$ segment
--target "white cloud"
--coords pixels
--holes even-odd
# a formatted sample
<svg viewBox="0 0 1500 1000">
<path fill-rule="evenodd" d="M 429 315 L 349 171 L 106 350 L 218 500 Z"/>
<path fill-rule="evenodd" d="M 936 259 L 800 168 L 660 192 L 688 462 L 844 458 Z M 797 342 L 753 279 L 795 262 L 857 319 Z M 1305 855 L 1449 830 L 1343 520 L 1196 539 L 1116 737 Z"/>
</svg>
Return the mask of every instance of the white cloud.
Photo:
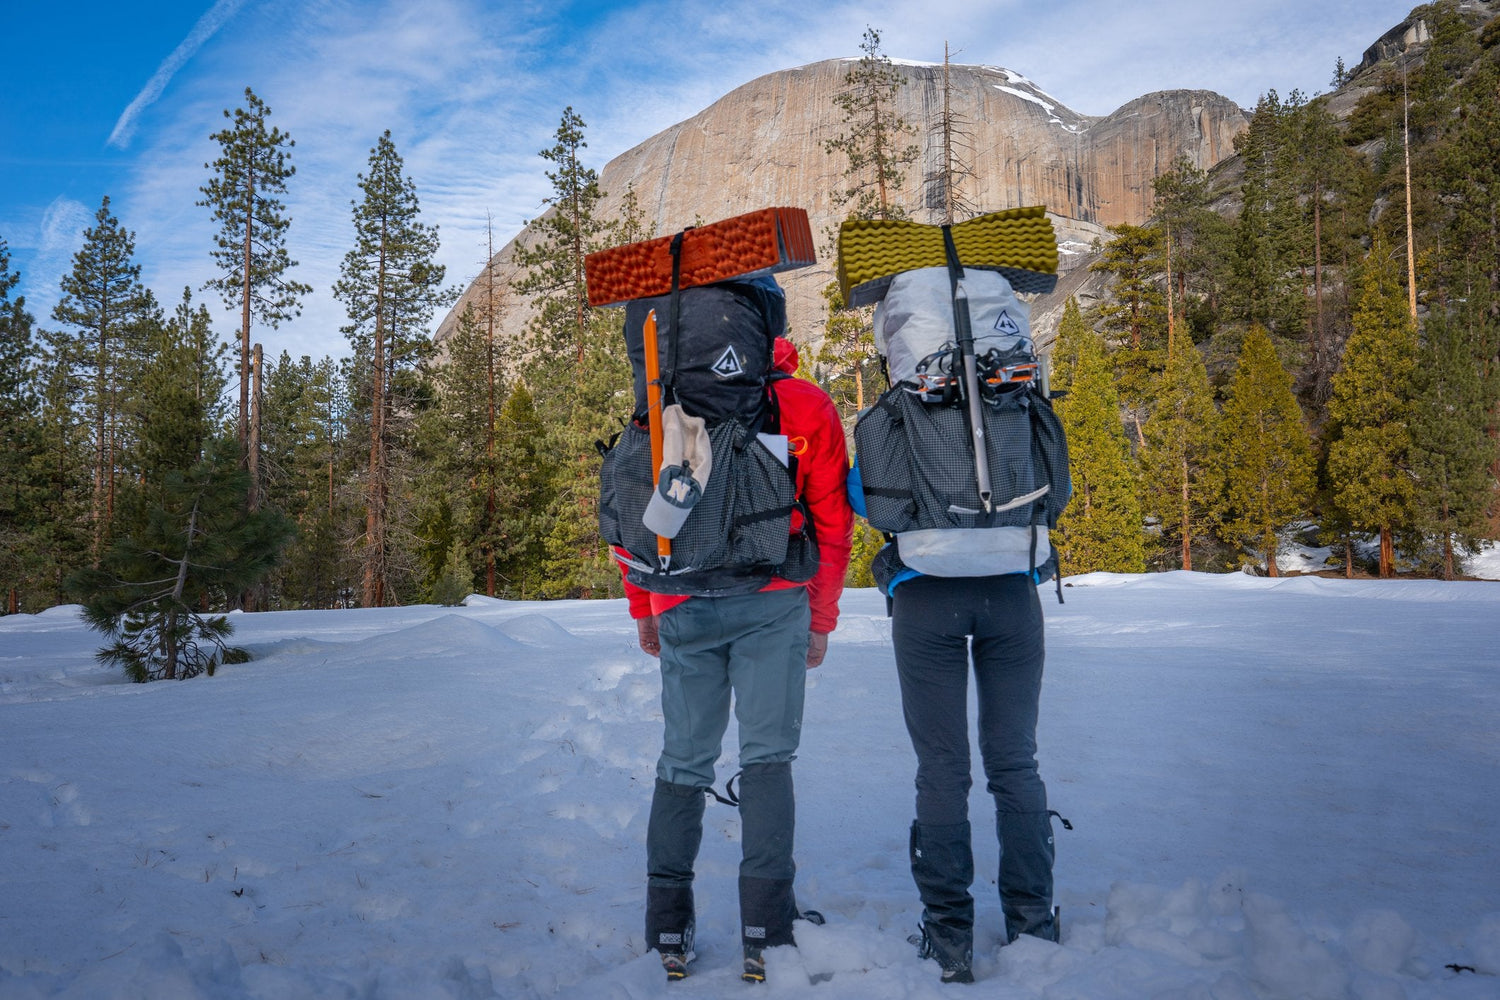
<svg viewBox="0 0 1500 1000">
<path fill-rule="evenodd" d="M 49 326 L 52 309 L 61 297 L 58 281 L 72 269 L 72 256 L 82 247 L 84 230 L 92 226 L 96 210 L 69 198 L 57 198 L 46 207 L 31 239 L 29 258 L 23 271 L 21 291 L 27 299 L 27 309 L 42 326 Z"/>
<path fill-rule="evenodd" d="M 134 134 L 138 117 L 144 109 L 157 101 L 172 78 L 217 30 L 238 11 L 245 0 L 220 0 L 200 18 L 189 34 L 160 65 L 148 82 L 126 108 L 117 121 L 106 144 L 121 149 L 127 148 Z"/>
<path fill-rule="evenodd" d="M 135 231 L 144 280 L 165 301 L 174 301 L 184 284 L 197 291 L 211 274 L 212 221 L 196 201 L 216 150 L 209 138 L 250 85 L 273 110 L 272 123 L 296 139 L 287 197 L 288 243 L 298 279 L 314 286 L 301 318 L 259 335 L 272 353 L 343 354 L 343 309 L 330 292 L 351 237 L 350 205 L 374 142 L 388 127 L 420 196 L 425 221 L 439 226 L 449 282 L 467 282 L 481 267 L 490 215 L 498 248 L 541 211 L 549 186 L 538 151 L 550 145 L 562 110 L 571 104 L 588 122 L 587 164 L 600 170 L 607 161 L 759 75 L 833 57 L 856 56 L 866 24 L 881 30 L 883 47 L 892 58 L 940 62 L 946 40 L 957 62 L 1002 66 L 1023 75 L 1068 109 L 1105 115 L 1129 99 L 1166 87 L 1203 87 L 1250 105 L 1263 90 L 1318 89 L 1340 56 L 1351 66 L 1368 44 L 1406 15 L 1398 0 L 1335 0 L 1313 5 L 1287 0 L 1248 0 L 1229 8 L 1188 0 L 1117 4 L 1083 0 L 1039 4 L 1010 0 L 836 0 L 824 5 L 795 0 L 659 0 L 653 3 L 572 4 L 530 0 L 502 5 L 486 0 L 259 0 L 218 0 L 122 115 L 115 133 L 131 145 L 132 172 L 114 186 L 116 215 Z M 238 325 L 226 312 L 218 325 L 226 333 Z M 218 30 L 234 15 L 234 31 Z"/>
</svg>

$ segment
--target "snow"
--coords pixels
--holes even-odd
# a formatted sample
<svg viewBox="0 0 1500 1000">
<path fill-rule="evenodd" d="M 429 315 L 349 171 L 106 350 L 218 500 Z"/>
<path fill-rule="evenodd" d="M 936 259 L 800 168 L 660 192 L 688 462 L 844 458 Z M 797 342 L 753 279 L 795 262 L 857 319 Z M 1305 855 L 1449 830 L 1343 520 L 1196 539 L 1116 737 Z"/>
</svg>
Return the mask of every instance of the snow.
<svg viewBox="0 0 1500 1000">
<path fill-rule="evenodd" d="M 98 642 L 71 608 L 0 618 L 0 998 L 572 998 L 576 1000 L 749 996 L 737 977 L 738 815 L 710 801 L 697 885 L 700 927 L 695 976 L 670 987 L 642 943 L 644 829 L 661 725 L 655 662 L 638 651 L 623 602 L 512 603 L 471 596 L 466 606 L 235 615 L 236 638 L 256 659 L 189 682 L 132 685 L 91 659 Z M 978 916 L 974 997 L 1409 1000 L 1500 997 L 1500 746 L 1493 721 L 1500 716 L 1500 586 L 1488 582 L 1374 581 L 1173 573 L 1070 577 L 1062 606 L 1043 588 L 1049 651 L 1039 744 L 1052 803 L 1075 827 L 1057 831 L 1061 946 L 1026 938 L 1002 947 L 991 806 L 979 778 L 974 791 Z M 905 940 L 920 915 L 905 856 L 914 763 L 902 722 L 882 597 L 853 590 L 824 665 L 811 675 L 797 783 L 799 900 L 826 913 L 827 926 L 798 925 L 798 946 L 771 950 L 764 996 L 859 1000 L 948 996 Z M 735 772 L 732 748 L 720 765 L 721 782 Z"/>
<path fill-rule="evenodd" d="M 1500 580 L 1500 544 L 1493 541 L 1486 541 L 1478 553 L 1464 562 L 1464 572 L 1470 576 L 1485 580 Z"/>
<path fill-rule="evenodd" d="M 1055 121 L 1061 121 L 1054 115 L 1054 105 L 1043 100 L 1035 95 L 1016 88 L 1002 85 L 996 85 L 996 89 L 1041 106 L 1048 115 Z"/>
<path fill-rule="evenodd" d="M 1064 130 L 1075 133 L 1080 133 L 1087 130 L 1083 125 L 1065 123 L 1055 112 L 1055 105 L 1030 92 L 1014 87 L 996 84 L 995 89 L 1040 106 L 1048 116 L 1048 123 L 1061 126 Z M 1012 80 L 1024 79 L 1010 74 Z"/>
</svg>

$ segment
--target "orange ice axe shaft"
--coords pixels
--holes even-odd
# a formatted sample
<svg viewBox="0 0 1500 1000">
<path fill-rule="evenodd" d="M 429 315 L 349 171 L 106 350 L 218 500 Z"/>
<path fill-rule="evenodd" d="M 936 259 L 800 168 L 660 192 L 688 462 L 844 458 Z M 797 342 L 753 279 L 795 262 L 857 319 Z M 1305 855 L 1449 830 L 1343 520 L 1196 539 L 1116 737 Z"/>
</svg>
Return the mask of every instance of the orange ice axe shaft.
<svg viewBox="0 0 1500 1000">
<path fill-rule="evenodd" d="M 653 471 L 653 490 L 657 485 L 663 460 L 663 447 L 662 404 L 656 314 L 654 309 L 649 311 L 643 325 L 644 352 L 649 435 L 651 451 L 651 467 Z M 672 549 L 671 539 L 657 535 L 657 550 L 661 568 L 665 572 L 670 565 Z"/>
</svg>

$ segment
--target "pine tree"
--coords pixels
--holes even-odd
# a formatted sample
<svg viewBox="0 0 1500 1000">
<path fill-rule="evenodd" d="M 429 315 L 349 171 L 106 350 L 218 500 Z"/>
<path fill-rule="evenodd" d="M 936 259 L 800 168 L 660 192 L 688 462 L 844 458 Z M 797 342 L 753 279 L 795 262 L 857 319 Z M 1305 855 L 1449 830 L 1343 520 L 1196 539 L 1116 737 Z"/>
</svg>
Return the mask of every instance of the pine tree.
<svg viewBox="0 0 1500 1000">
<path fill-rule="evenodd" d="M 1294 110 L 1288 127 L 1292 134 L 1290 168 L 1298 202 L 1303 206 L 1304 227 L 1311 225 L 1310 239 L 1305 240 L 1311 254 L 1313 300 L 1307 333 L 1312 396 L 1319 402 L 1327 401 L 1338 360 L 1336 326 L 1326 294 L 1326 267 L 1332 250 L 1342 259 L 1340 244 L 1348 240 L 1350 208 L 1360 215 L 1356 197 L 1362 186 L 1365 172 L 1345 143 L 1343 133 L 1321 98 Z M 1301 262 L 1303 272 L 1307 269 L 1305 260 Z"/>
<path fill-rule="evenodd" d="M 909 213 L 899 198 L 909 169 L 921 153 L 917 145 L 909 141 L 917 130 L 898 113 L 896 97 L 906 80 L 880 48 L 880 33 L 867 26 L 861 45 L 863 56 L 845 73 L 844 88 L 832 99 L 842 114 L 843 132 L 823 144 L 828 155 L 843 154 L 846 165 L 841 177 L 843 187 L 833 193 L 836 202 L 854 219 L 905 219 Z M 866 381 L 879 367 L 873 341 L 872 308 L 846 309 L 837 282 L 832 282 L 822 290 L 828 309 L 823 341 L 815 361 L 819 379 L 846 417 L 851 417 L 866 405 Z"/>
<path fill-rule="evenodd" d="M 37 369 L 41 411 L 41 443 L 40 472 L 45 490 L 36 516 L 38 548 L 48 559 L 40 585 L 44 588 L 40 601 L 43 608 L 67 601 L 65 582 L 71 573 L 93 562 L 92 496 L 91 475 L 93 453 L 90 424 L 83 415 L 84 387 L 74 375 L 84 347 L 70 337 L 43 334 L 44 350 Z"/>
<path fill-rule="evenodd" d="M 831 282 L 822 290 L 828 308 L 823 340 L 815 361 L 817 380 L 827 391 L 846 420 L 863 410 L 869 400 L 881 389 L 874 383 L 881 366 L 875 349 L 871 308 L 849 309 L 845 307 L 838 282 Z"/>
<path fill-rule="evenodd" d="M 432 369 L 436 404 L 423 413 L 417 432 L 423 463 L 429 471 L 423 482 L 420 501 L 423 511 L 421 535 L 429 544 L 440 535 L 446 536 L 444 550 L 431 552 L 436 578 L 448 573 L 453 550 L 479 555 L 485 582 L 483 593 L 495 597 L 495 563 L 498 471 L 494 446 L 499 415 L 495 396 L 503 397 L 503 385 L 490 382 L 495 372 L 494 341 L 471 306 L 461 314 L 454 334 L 444 343 L 446 357 Z M 463 597 L 475 586 L 472 570 Z"/>
<path fill-rule="evenodd" d="M 1475 552 L 1486 532 L 1486 510 L 1489 499 L 1490 466 L 1497 456 L 1496 442 L 1488 436 L 1488 408 L 1493 402 L 1482 375 L 1483 356 L 1476 355 L 1485 338 L 1476 335 L 1486 322 L 1482 314 L 1468 303 L 1453 317 L 1436 310 L 1429 316 L 1414 382 L 1416 396 L 1412 412 L 1412 468 L 1415 478 L 1419 528 L 1438 545 L 1442 577 L 1452 579 L 1458 574 L 1460 557 Z"/>
<path fill-rule="evenodd" d="M 537 596 L 542 590 L 545 556 L 545 529 L 556 500 L 554 479 L 547 467 L 547 435 L 525 381 L 517 381 L 511 388 L 502 409 L 496 462 L 503 475 L 499 476 L 495 524 L 496 533 L 497 573 L 502 594 L 519 600 Z"/>
<path fill-rule="evenodd" d="M 1446 211 L 1441 242 L 1448 262 L 1447 270 L 1456 291 L 1476 281 L 1490 297 L 1500 296 L 1500 155 L 1500 102 L 1494 98 L 1500 90 L 1500 57 L 1480 61 L 1458 94 L 1459 104 L 1454 114 L 1450 140 L 1436 153 L 1432 183 L 1448 195 L 1442 200 Z"/>
<path fill-rule="evenodd" d="M 1453 118 L 1459 99 L 1454 86 L 1479 55 L 1480 46 L 1475 34 L 1454 0 L 1438 0 L 1423 7 L 1423 18 L 1429 33 L 1422 61 L 1414 66 L 1410 76 L 1411 124 L 1416 141 L 1439 134 Z"/>
<path fill-rule="evenodd" d="M 360 456 L 348 444 L 348 394 L 338 364 L 326 357 L 316 362 L 306 355 L 294 362 L 285 351 L 267 370 L 262 441 L 266 463 L 266 508 L 284 511 L 296 524 L 296 540 L 269 579 L 270 600 L 274 606 L 300 608 L 329 608 L 347 604 L 359 569 L 350 554 L 360 512 L 350 494 Z"/>
<path fill-rule="evenodd" d="M 55 355 L 70 362 L 70 377 L 80 380 L 82 401 L 92 428 L 92 556 L 97 561 L 107 546 L 114 522 L 119 454 L 127 444 L 123 418 L 126 392 L 141 361 L 143 325 L 155 312 L 154 302 L 139 280 L 140 266 L 134 262 L 134 233 L 124 229 L 110 211 L 107 196 L 95 216 L 95 225 L 84 232 L 84 245 L 73 257 L 73 269 L 61 280 L 62 297 L 52 312 L 54 321 L 73 327 L 75 332 L 51 334 Z"/>
<path fill-rule="evenodd" d="M 25 297 L 12 294 L 22 276 L 10 270 L 10 257 L 7 242 L 0 237 L 0 588 L 0 614 L 20 611 L 23 592 L 29 608 L 36 600 L 47 556 L 37 518 L 45 493 L 42 425 L 38 415 L 39 345 L 34 338 L 34 319 L 25 307 Z"/>
<path fill-rule="evenodd" d="M 1328 469 L 1335 501 L 1355 527 L 1378 531 L 1380 540 L 1379 574 L 1383 579 L 1394 574 L 1394 533 L 1412 526 L 1414 494 L 1411 472 L 1411 421 L 1418 338 L 1407 308 L 1400 264 L 1378 230 L 1366 261 L 1353 331 L 1344 348 L 1343 369 L 1333 380 L 1329 412 L 1336 425 L 1336 436 L 1330 446 Z"/>
<path fill-rule="evenodd" d="M 1170 352 L 1145 432 L 1146 443 L 1141 453 L 1145 490 L 1145 510 L 1160 522 L 1162 543 L 1177 541 L 1177 563 L 1184 571 L 1193 569 L 1192 546 L 1218 524 L 1223 481 L 1220 467 L 1214 459 L 1219 439 L 1219 414 L 1215 406 L 1202 355 L 1189 338 L 1179 338 Z"/>
<path fill-rule="evenodd" d="M 436 309 L 450 299 L 442 285 L 446 268 L 434 262 L 439 244 L 436 227 L 419 222 L 420 210 L 414 183 L 402 173 L 403 163 L 387 130 L 371 150 L 368 173 L 358 176 L 364 200 L 352 203 L 357 244 L 345 256 L 334 293 L 345 305 L 351 322 L 344 329 L 354 351 L 357 369 L 369 378 L 369 459 L 366 483 L 366 519 L 361 599 L 366 607 L 386 605 L 392 570 L 392 456 L 407 428 L 401 425 L 423 389 L 415 371 L 431 346 L 426 332 Z"/>
<path fill-rule="evenodd" d="M 1142 227 L 1123 223 L 1108 229 L 1114 238 L 1104 246 L 1102 256 L 1090 266 L 1090 270 L 1114 275 L 1113 297 L 1097 309 L 1106 336 L 1119 346 L 1112 356 L 1117 370 L 1119 396 L 1132 413 L 1138 442 L 1144 443 L 1143 420 L 1155 384 L 1165 366 L 1165 335 L 1167 331 L 1165 297 L 1160 286 L 1166 266 L 1162 228 L 1156 225 Z"/>
<path fill-rule="evenodd" d="M 1207 175 L 1184 153 L 1175 161 L 1170 169 L 1156 178 L 1153 183 L 1155 218 L 1162 231 L 1166 282 L 1165 287 L 1168 349 L 1174 346 L 1178 332 L 1185 331 L 1195 342 L 1203 338 L 1194 335 L 1189 321 L 1190 303 L 1211 299 L 1214 290 L 1210 280 L 1212 254 L 1210 249 L 1224 228 L 1221 218 L 1209 209 L 1209 189 Z"/>
<path fill-rule="evenodd" d="M 81 572 L 72 582 L 72 590 L 84 599 L 84 621 L 111 641 L 96 655 L 100 661 L 121 666 L 132 680 L 181 679 L 212 672 L 223 662 L 243 662 L 246 654 L 227 645 L 232 628 L 225 616 L 205 614 L 203 608 L 224 602 L 261 579 L 273 564 L 289 530 L 285 521 L 274 511 L 247 512 L 248 473 L 238 469 L 233 445 L 217 448 L 186 472 L 169 473 L 145 526 L 136 534 L 119 539 L 99 569 Z"/>
<path fill-rule="evenodd" d="M 1277 355 L 1269 335 L 1261 326 L 1253 326 L 1245 337 L 1235 371 L 1231 377 L 1222 415 L 1222 436 L 1218 456 L 1223 468 L 1228 514 L 1224 524 L 1225 537 L 1255 548 L 1264 562 L 1269 576 L 1278 576 L 1279 533 L 1292 521 L 1309 513 L 1315 485 L 1315 466 L 1312 444 L 1288 374 Z"/>
<path fill-rule="evenodd" d="M 1500 20 L 1490 20 L 1480 41 L 1487 46 L 1484 58 L 1477 59 L 1453 94 L 1454 110 L 1449 117 L 1447 139 L 1427 160 L 1431 170 L 1430 183 L 1443 193 L 1441 227 L 1434 235 L 1434 276 L 1439 285 L 1435 298 L 1464 302 L 1463 317 L 1476 354 L 1484 360 L 1480 376 L 1485 380 L 1492 439 L 1500 423 L 1500 155 L 1500 102 L 1495 99 L 1500 87 Z M 1488 535 L 1496 537 L 1500 531 L 1500 456 L 1496 456 L 1490 466 L 1490 483 L 1484 501 L 1490 509 Z"/>
<path fill-rule="evenodd" d="M 529 224 L 532 239 L 517 248 L 514 259 L 524 272 L 513 288 L 530 298 L 535 313 L 528 329 L 534 350 L 525 377 L 547 431 L 546 463 L 552 474 L 552 506 L 543 529 L 545 552 L 541 597 L 588 597 L 621 593 L 620 575 L 597 531 L 598 454 L 594 442 L 608 439 L 634 406 L 629 361 L 619 342 L 621 317 L 616 310 L 594 310 L 588 306 L 583 262 L 587 254 L 620 243 L 633 242 L 650 237 L 633 192 L 627 192 L 621 217 L 612 219 L 600 215 L 601 192 L 595 172 L 582 163 L 581 154 L 586 147 L 583 119 L 569 107 L 564 111 L 552 145 L 539 154 L 557 167 L 546 173 L 553 186 L 547 214 Z"/>
<path fill-rule="evenodd" d="M 131 470 L 142 483 L 159 485 L 168 471 L 184 471 L 203 459 L 205 444 L 219 430 L 224 416 L 223 393 L 228 381 L 222 368 L 229 349 L 213 337 L 209 313 L 204 306 L 193 307 L 190 289 L 184 289 L 183 298 L 170 320 L 149 325 L 144 359 L 133 387 L 131 407 L 139 429 L 131 456 Z"/>
<path fill-rule="evenodd" d="M 905 172 L 921 153 L 917 145 L 909 141 L 917 130 L 896 111 L 896 96 L 906 80 L 880 48 L 880 32 L 867 25 L 860 48 L 864 54 L 845 74 L 843 90 L 833 98 L 843 115 L 844 132 L 824 143 L 827 154 L 841 153 L 846 157 L 845 186 L 837 201 L 847 207 L 850 217 L 864 219 L 899 219 L 908 216 L 897 195 L 905 183 Z"/>
<path fill-rule="evenodd" d="M 250 452 L 251 323 L 254 318 L 273 327 L 300 314 L 300 299 L 313 289 L 286 276 L 297 263 L 290 259 L 284 243 L 290 222 L 280 197 L 286 194 L 286 183 L 296 172 L 289 155 L 296 142 L 276 127 L 267 127 L 271 109 L 247 86 L 244 107 L 222 112 L 234 124 L 210 136 L 220 147 L 220 157 L 204 166 L 214 174 L 200 190 L 205 198 L 196 204 L 212 209 L 212 218 L 219 227 L 212 255 L 220 274 L 205 285 L 219 291 L 227 308 L 241 311 L 239 374 L 238 440 L 247 469 L 252 458 Z"/>
<path fill-rule="evenodd" d="M 1073 495 L 1052 538 L 1064 571 L 1070 575 L 1091 572 L 1144 572 L 1145 552 L 1137 474 L 1120 418 L 1120 402 L 1102 340 L 1085 322 L 1072 299 L 1065 311 L 1053 357 L 1059 358 L 1053 393 L 1067 393 L 1055 404 L 1068 438 Z"/>
<path fill-rule="evenodd" d="M 583 259 L 592 251 L 610 246 L 611 228 L 598 211 L 603 194 L 598 185 L 597 173 L 583 164 L 580 156 L 586 147 L 584 120 L 570 106 L 564 110 L 552 146 L 539 153 L 557 168 L 546 172 L 554 192 L 545 201 L 551 210 L 526 225 L 533 238 L 517 244 L 513 258 L 524 275 L 514 283 L 516 291 L 531 298 L 538 315 L 530 328 L 552 365 L 549 374 L 567 372 L 570 361 L 580 367 L 574 373 L 580 378 L 593 310 L 588 306 Z"/>
<path fill-rule="evenodd" d="M 1294 90 L 1284 103 L 1273 89 L 1259 99 L 1246 131 L 1235 137 L 1235 148 L 1244 165 L 1241 211 L 1235 225 L 1226 301 L 1228 316 L 1243 323 L 1260 322 L 1276 335 L 1289 339 L 1301 335 L 1306 311 L 1304 288 L 1306 283 L 1297 272 L 1310 259 L 1311 232 L 1299 205 L 1295 162 L 1300 140 L 1298 125 L 1305 98 Z"/>
</svg>

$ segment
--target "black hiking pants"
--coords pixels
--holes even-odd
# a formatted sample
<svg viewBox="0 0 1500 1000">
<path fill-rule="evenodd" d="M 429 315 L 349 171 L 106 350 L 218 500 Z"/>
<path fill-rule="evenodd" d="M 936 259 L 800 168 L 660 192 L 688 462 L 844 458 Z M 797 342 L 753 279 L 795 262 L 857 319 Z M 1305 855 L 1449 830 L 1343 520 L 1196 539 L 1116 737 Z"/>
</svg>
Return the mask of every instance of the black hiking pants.
<svg viewBox="0 0 1500 1000">
<path fill-rule="evenodd" d="M 913 846 L 913 873 L 930 918 L 956 932 L 972 932 L 972 914 L 968 795 L 972 784 L 967 692 L 971 663 L 977 692 L 979 746 L 988 789 L 996 804 L 996 827 L 1001 846 L 999 891 L 1010 939 L 1022 932 L 1055 939 L 1051 910 L 1053 847 L 1046 792 L 1036 761 L 1036 731 L 1044 658 L 1043 620 L 1037 588 L 1026 574 L 975 578 L 918 577 L 898 584 L 893 594 L 893 638 L 906 724 L 917 759 L 915 843 L 927 845 L 919 859 Z M 954 859 L 951 864 L 936 863 L 942 857 Z"/>
</svg>

